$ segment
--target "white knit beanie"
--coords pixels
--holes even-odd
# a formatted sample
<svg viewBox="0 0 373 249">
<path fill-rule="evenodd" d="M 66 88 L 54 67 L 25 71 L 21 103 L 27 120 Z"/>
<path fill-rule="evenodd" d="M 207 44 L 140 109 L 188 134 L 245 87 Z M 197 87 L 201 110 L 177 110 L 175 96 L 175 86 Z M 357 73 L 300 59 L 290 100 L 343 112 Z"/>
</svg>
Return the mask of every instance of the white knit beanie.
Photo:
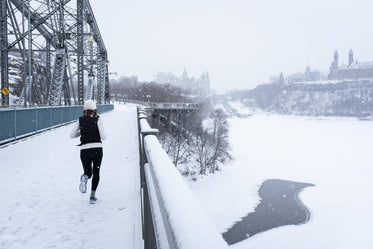
<svg viewBox="0 0 373 249">
<path fill-rule="evenodd" d="M 84 110 L 89 110 L 87 109 L 92 110 L 98 109 L 96 107 L 96 103 L 92 100 L 86 100 L 84 103 Z"/>
</svg>

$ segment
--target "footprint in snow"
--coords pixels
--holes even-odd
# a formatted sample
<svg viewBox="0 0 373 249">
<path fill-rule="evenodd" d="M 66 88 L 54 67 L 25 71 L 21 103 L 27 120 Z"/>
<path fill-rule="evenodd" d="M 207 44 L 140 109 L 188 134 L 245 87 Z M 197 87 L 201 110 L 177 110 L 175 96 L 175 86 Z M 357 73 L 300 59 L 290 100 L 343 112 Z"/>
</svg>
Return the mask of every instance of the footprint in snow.
<svg viewBox="0 0 373 249">
<path fill-rule="evenodd" d="M 126 207 L 122 207 L 118 208 L 118 211 L 122 211 L 126 209 Z"/>
</svg>

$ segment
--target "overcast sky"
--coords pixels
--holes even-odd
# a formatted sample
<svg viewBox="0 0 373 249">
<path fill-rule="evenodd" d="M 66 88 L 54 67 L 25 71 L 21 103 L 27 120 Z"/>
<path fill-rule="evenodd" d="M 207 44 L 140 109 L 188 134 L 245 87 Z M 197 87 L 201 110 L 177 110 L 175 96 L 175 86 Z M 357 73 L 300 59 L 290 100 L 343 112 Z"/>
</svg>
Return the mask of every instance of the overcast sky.
<svg viewBox="0 0 373 249">
<path fill-rule="evenodd" d="M 185 67 L 190 76 L 199 77 L 205 70 L 210 73 L 211 87 L 219 92 L 230 89 L 249 89 L 268 81 L 269 77 L 284 72 L 285 75 L 304 71 L 307 64 L 313 69 L 328 72 L 336 48 L 340 55 L 340 62 L 347 62 L 349 49 L 354 50 L 354 56 L 360 61 L 373 61 L 373 1 L 369 0 L 90 0 L 91 4 L 106 45 L 110 62 L 109 70 L 126 76 L 137 75 L 140 81 L 154 80 L 156 73 L 162 71 L 180 75 Z"/>
</svg>

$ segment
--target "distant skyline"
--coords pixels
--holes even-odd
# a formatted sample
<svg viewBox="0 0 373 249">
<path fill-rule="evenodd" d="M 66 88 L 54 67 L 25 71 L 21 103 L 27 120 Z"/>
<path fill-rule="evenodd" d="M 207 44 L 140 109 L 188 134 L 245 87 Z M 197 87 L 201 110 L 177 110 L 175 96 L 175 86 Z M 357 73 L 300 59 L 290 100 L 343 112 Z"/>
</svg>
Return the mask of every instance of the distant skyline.
<svg viewBox="0 0 373 249">
<path fill-rule="evenodd" d="M 185 68 L 191 76 L 199 77 L 205 71 L 210 72 L 211 88 L 221 92 L 232 89 L 249 89 L 268 81 L 270 76 L 279 75 L 281 71 L 286 75 L 304 71 L 308 64 L 312 70 L 327 72 L 332 61 L 335 49 L 339 52 L 340 63 L 347 63 L 349 49 L 353 50 L 355 58 L 361 61 L 373 61 L 373 33 L 371 27 L 373 23 L 371 12 L 373 8 L 373 1 L 365 0 L 316 0 L 312 1 L 298 0 L 265 0 L 261 1 L 241 0 L 138 0 L 134 1 L 90 0 L 91 4 L 106 46 L 110 63 L 109 70 L 120 75 L 137 76 L 140 81 L 151 81 L 159 71 L 181 75 Z"/>
</svg>

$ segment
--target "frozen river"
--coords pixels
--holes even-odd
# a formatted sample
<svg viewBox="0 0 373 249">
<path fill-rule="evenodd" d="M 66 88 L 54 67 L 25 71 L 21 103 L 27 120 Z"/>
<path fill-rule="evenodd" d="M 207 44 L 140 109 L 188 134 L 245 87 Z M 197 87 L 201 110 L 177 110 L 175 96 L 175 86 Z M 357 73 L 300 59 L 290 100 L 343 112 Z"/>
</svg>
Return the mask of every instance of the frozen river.
<svg viewBox="0 0 373 249">
<path fill-rule="evenodd" d="M 305 207 L 299 198 L 298 194 L 305 188 L 313 185 L 312 184 L 288 181 L 277 179 L 271 179 L 265 181 L 261 186 L 258 192 L 261 201 L 259 205 L 255 208 L 255 212 L 250 213 L 235 224 L 223 234 L 224 239 L 231 245 L 237 243 L 255 235 L 255 234 L 267 231 L 274 228 L 287 225 L 300 225 L 309 221 L 310 216 L 310 212 L 306 206 Z"/>
<path fill-rule="evenodd" d="M 223 234 L 250 213 L 254 213 L 261 200 L 258 192 L 263 182 L 269 179 L 282 179 L 296 182 L 311 183 L 316 186 L 305 188 L 299 195 L 300 200 L 310 211 L 309 222 L 299 225 L 289 225 L 276 228 L 257 234 L 231 246 L 238 249 L 251 248 L 305 249 L 324 248 L 347 249 L 351 248 L 368 249 L 373 248 L 373 242 L 370 237 L 373 221 L 373 195 L 368 193 L 372 189 L 373 161 L 373 121 L 359 121 L 353 118 L 316 118 L 285 116 L 255 115 L 244 119 L 234 118 L 230 120 L 231 128 L 230 136 L 232 147 L 232 154 L 235 159 L 225 170 L 215 175 L 190 184 L 202 205 L 219 231 Z"/>
</svg>

